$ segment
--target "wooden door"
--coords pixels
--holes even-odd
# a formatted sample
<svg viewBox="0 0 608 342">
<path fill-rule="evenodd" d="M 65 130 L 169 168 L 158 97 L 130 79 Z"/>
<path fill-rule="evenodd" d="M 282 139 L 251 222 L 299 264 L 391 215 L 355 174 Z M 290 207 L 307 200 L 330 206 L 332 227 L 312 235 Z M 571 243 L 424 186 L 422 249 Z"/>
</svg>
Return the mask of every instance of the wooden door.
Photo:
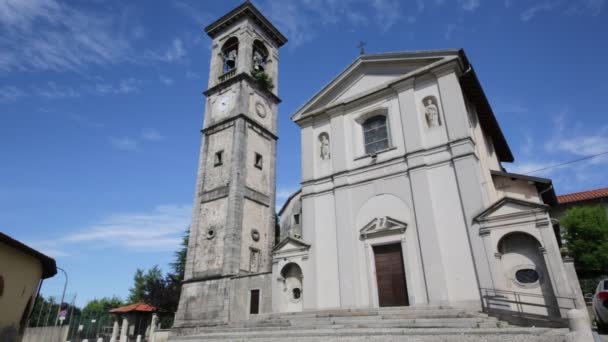
<svg viewBox="0 0 608 342">
<path fill-rule="evenodd" d="M 375 259 L 376 274 L 379 300 L 380 306 L 405 306 L 409 305 L 406 285 L 404 268 L 401 245 L 399 244 L 390 244 L 392 245 L 375 246 L 373 248 Z"/>
</svg>

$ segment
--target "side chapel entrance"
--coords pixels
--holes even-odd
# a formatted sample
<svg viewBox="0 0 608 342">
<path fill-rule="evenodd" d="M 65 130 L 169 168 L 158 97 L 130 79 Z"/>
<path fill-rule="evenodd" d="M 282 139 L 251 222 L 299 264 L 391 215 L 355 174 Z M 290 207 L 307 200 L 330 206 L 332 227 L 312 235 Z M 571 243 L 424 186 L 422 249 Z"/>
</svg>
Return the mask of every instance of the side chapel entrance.
<svg viewBox="0 0 608 342">
<path fill-rule="evenodd" d="M 379 303 L 380 307 L 391 306 L 405 306 L 409 305 L 405 276 L 401 243 L 378 246 L 373 247 L 375 262 L 377 285 L 378 289 Z"/>
</svg>

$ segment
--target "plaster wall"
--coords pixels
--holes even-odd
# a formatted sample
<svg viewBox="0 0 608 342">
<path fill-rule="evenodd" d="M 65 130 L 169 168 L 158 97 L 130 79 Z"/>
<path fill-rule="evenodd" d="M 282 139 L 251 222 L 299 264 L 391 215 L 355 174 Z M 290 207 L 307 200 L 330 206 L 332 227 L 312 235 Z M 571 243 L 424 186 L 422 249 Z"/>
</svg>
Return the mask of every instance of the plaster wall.
<svg viewBox="0 0 608 342">
<path fill-rule="evenodd" d="M 434 214 L 436 227 L 438 231 L 439 244 L 436 248 L 441 257 L 445 272 L 445 278 L 447 285 L 446 289 L 449 293 L 449 302 L 464 302 L 477 300 L 479 293 L 475 270 L 467 234 L 467 227 L 464 219 L 453 168 L 449 163 L 428 170 L 429 183 L 432 201 L 432 213 Z M 423 246 L 424 249 L 431 246 Z"/>
<path fill-rule="evenodd" d="M 543 203 L 542 198 L 541 198 L 535 185 L 528 184 L 526 181 L 518 179 L 513 180 L 506 177 L 494 177 L 493 181 L 495 185 L 496 193 L 499 196 L 498 199 L 506 197 L 509 197 L 523 200 L 538 203 Z"/>
<path fill-rule="evenodd" d="M 301 194 L 297 194 L 287 203 L 285 207 L 279 216 L 280 234 L 279 242 L 288 236 L 292 236 L 297 235 L 301 237 L 302 235 L 302 211 Z M 299 224 L 295 220 L 295 215 L 299 215 Z"/>
<path fill-rule="evenodd" d="M 10 246 L 0 242 L 0 275 L 3 279 L 4 287 L 3 291 L 0 295 L 0 334 L 5 329 L 13 328 L 18 332 L 20 322 L 29 301 L 35 297 L 42 274 L 42 266 L 39 260 L 16 249 Z"/>
<path fill-rule="evenodd" d="M 495 170 L 500 171 L 502 169 L 494 148 L 491 138 L 483 132 L 478 119 L 478 115 L 475 107 L 469 100 L 465 103 L 467 104 L 468 117 L 475 145 L 476 154 L 479 159 L 481 178 L 485 201 L 488 204 L 493 203 L 502 197 L 496 190 L 490 170 Z"/>
</svg>

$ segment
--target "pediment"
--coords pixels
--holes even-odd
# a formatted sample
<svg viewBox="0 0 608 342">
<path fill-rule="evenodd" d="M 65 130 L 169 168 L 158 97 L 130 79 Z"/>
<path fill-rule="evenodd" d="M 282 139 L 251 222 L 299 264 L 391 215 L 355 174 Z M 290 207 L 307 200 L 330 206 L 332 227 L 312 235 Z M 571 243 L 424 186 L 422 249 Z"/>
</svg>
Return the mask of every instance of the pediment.
<svg viewBox="0 0 608 342">
<path fill-rule="evenodd" d="M 333 80 L 314 96 L 292 116 L 294 122 L 317 110 L 341 103 L 347 103 L 369 93 L 386 87 L 393 83 L 413 75 L 430 67 L 452 59 L 457 58 L 457 50 L 439 50 L 441 51 L 410 52 L 379 54 L 361 56 L 350 65 Z"/>
<path fill-rule="evenodd" d="M 518 216 L 533 214 L 539 211 L 546 211 L 548 207 L 544 204 L 522 200 L 509 197 L 505 197 L 496 202 L 476 216 L 474 220 L 479 222 L 486 221 L 490 221 L 496 219 Z"/>
<path fill-rule="evenodd" d="M 273 248 L 273 253 L 278 253 L 291 251 L 295 251 L 306 250 L 310 248 L 310 244 L 309 244 L 303 240 L 294 237 L 288 236 Z"/>
<path fill-rule="evenodd" d="M 405 223 L 387 216 L 383 217 L 378 217 L 373 219 L 360 230 L 360 237 L 363 239 L 379 235 L 385 235 L 395 233 L 404 233 L 407 227 L 407 223 Z"/>
</svg>

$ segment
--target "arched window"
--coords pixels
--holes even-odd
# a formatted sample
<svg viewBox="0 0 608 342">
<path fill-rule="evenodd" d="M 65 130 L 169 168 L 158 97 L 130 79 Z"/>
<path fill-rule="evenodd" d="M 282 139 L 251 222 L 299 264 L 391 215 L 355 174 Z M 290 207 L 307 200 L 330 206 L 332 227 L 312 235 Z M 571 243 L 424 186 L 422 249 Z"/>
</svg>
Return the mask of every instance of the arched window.
<svg viewBox="0 0 608 342">
<path fill-rule="evenodd" d="M 237 64 L 238 54 L 238 45 L 239 43 L 237 37 L 230 37 L 224 44 L 221 51 L 223 61 L 222 68 L 222 72 L 225 73 L 230 71 L 236 68 Z"/>
<path fill-rule="evenodd" d="M 382 115 L 378 115 L 367 119 L 363 124 L 363 128 L 365 149 L 366 154 L 374 155 L 379 151 L 383 150 L 389 147 L 388 133 L 386 120 L 386 116 Z"/>
<path fill-rule="evenodd" d="M 269 54 L 267 49 L 263 43 L 259 40 L 255 40 L 253 44 L 252 65 L 254 71 L 259 71 L 264 72 L 266 68 L 266 64 Z"/>
</svg>

